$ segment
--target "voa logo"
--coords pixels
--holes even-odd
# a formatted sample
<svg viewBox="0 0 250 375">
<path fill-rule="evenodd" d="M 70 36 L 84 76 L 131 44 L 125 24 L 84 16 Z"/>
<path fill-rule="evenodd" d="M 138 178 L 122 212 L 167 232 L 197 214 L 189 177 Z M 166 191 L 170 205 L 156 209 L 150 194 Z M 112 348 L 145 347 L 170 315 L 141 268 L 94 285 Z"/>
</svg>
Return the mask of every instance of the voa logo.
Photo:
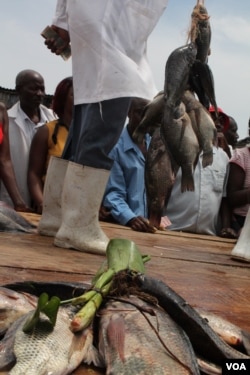
<svg viewBox="0 0 250 375">
<path fill-rule="evenodd" d="M 226 363 L 227 370 L 242 371 L 240 370 L 246 371 L 247 369 L 244 363 L 238 364 L 240 363 Z"/>
<path fill-rule="evenodd" d="M 229 360 L 228 359 L 224 361 L 222 368 L 222 375 L 236 374 L 249 375 L 250 375 L 250 361 L 249 359 L 239 360 L 241 359 Z"/>
</svg>

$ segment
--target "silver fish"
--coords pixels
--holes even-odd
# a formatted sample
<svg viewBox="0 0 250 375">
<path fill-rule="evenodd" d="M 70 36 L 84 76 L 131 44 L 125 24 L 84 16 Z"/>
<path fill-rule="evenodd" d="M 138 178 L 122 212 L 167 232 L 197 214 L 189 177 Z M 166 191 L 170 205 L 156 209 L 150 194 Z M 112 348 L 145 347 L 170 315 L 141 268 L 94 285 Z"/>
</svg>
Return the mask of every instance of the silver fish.
<svg viewBox="0 0 250 375">
<path fill-rule="evenodd" d="M 104 359 L 107 369 L 105 374 L 134 375 L 171 375 L 176 374 L 180 375 L 189 374 L 197 375 L 200 373 L 194 352 L 188 338 L 182 329 L 160 308 L 149 304 L 134 296 L 130 296 L 119 301 L 114 300 L 107 303 L 105 307 L 99 312 L 100 319 L 99 334 L 99 350 Z"/>
<path fill-rule="evenodd" d="M 204 310 L 199 308 L 194 309 L 206 320 L 211 328 L 226 342 L 230 345 L 236 347 L 243 347 L 248 355 L 250 355 L 250 333 L 244 330 L 227 320 L 218 315 Z"/>
<path fill-rule="evenodd" d="M 12 208 L 2 202 L 0 202 L 0 232 L 24 232 L 31 233 L 35 231 L 36 226 L 31 223 L 23 217 L 16 211 Z"/>
<path fill-rule="evenodd" d="M 26 293 L 19 293 L 10 289 L 4 287 L 0 287 L 0 335 L 2 336 L 14 321 L 15 321 L 21 316 L 25 314 L 35 308 L 37 303 L 37 297 Z"/>
<path fill-rule="evenodd" d="M 61 307 L 58 312 L 56 324 L 52 331 L 46 316 L 41 317 L 38 324 L 31 333 L 23 333 L 23 327 L 26 321 L 33 315 L 33 311 L 30 312 L 17 319 L 7 332 L 1 344 L 0 359 L 0 370 L 8 368 L 15 364 L 9 371 L 9 375 L 64 375 L 69 374 L 80 365 L 82 361 L 89 363 L 93 362 L 97 365 L 99 364 L 98 359 L 99 357 L 97 351 L 92 344 L 93 336 L 91 327 L 76 334 L 71 331 L 69 327 L 73 312 L 72 308 L 65 308 Z"/>
</svg>

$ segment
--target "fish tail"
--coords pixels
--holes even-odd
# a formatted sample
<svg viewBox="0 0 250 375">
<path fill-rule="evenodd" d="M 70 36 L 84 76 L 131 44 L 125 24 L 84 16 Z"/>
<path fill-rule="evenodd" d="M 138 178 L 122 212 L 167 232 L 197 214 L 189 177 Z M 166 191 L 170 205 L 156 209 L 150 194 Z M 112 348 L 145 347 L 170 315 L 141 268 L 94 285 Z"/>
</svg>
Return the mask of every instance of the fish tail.
<svg viewBox="0 0 250 375">
<path fill-rule="evenodd" d="M 181 187 L 181 191 L 182 193 L 186 191 L 194 191 L 195 189 L 193 175 L 189 173 L 183 173 L 183 170 L 182 172 Z"/>
<path fill-rule="evenodd" d="M 154 227 L 158 229 L 160 228 L 161 218 L 161 212 L 151 212 L 149 216 L 149 224 Z"/>
<path fill-rule="evenodd" d="M 212 165 L 213 161 L 213 152 L 206 152 L 208 153 L 203 153 L 202 158 L 202 164 L 203 168 L 207 167 L 208 165 Z"/>
</svg>

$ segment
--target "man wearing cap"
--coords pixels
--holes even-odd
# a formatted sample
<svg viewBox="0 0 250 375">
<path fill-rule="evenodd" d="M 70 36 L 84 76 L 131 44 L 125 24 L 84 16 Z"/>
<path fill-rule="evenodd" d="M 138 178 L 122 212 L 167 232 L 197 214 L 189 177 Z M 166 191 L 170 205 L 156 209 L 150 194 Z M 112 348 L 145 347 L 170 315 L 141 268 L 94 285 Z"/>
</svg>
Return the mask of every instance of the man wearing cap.
<svg viewBox="0 0 250 375">
<path fill-rule="evenodd" d="M 227 154 L 231 159 L 232 152 L 232 148 L 234 148 L 239 136 L 237 132 L 238 128 L 236 121 L 230 116 L 229 116 L 219 107 L 217 108 L 218 116 L 216 116 L 216 114 L 214 106 L 210 106 L 209 111 L 214 122 L 217 130 L 217 146 L 221 147 Z"/>
</svg>

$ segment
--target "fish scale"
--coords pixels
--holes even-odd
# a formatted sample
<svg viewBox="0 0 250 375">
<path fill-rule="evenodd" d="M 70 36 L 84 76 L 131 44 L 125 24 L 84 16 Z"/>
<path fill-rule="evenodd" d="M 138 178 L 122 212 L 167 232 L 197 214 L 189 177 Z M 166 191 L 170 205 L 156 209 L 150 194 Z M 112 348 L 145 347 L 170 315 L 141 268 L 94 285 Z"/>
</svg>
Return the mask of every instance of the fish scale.
<svg viewBox="0 0 250 375">
<path fill-rule="evenodd" d="M 69 328 L 70 321 L 67 309 L 60 309 L 57 318 L 56 324 L 53 330 L 48 329 L 48 323 L 47 319 L 42 319 L 31 334 L 24 333 L 22 329 L 25 321 L 34 313 L 32 312 L 22 317 L 15 334 L 14 348 L 14 352 L 17 361 L 15 366 L 9 372 L 10 375 L 63 375 L 70 374 L 85 358 L 86 352 L 84 348 L 89 330 L 85 330 L 79 334 L 72 333 Z"/>
<path fill-rule="evenodd" d="M 106 374 L 133 375 L 171 375 L 175 374 L 182 375 L 192 374 L 194 375 L 199 374 L 196 358 L 188 338 L 182 329 L 159 307 L 154 307 L 134 296 L 130 296 L 129 301 L 138 305 L 140 305 L 140 309 L 128 303 L 117 301 L 113 301 L 107 304 L 105 308 L 100 311 L 101 318 L 100 323 L 100 336 L 99 351 L 104 358 L 107 368 Z M 142 315 L 141 309 L 144 311 Z"/>
</svg>

